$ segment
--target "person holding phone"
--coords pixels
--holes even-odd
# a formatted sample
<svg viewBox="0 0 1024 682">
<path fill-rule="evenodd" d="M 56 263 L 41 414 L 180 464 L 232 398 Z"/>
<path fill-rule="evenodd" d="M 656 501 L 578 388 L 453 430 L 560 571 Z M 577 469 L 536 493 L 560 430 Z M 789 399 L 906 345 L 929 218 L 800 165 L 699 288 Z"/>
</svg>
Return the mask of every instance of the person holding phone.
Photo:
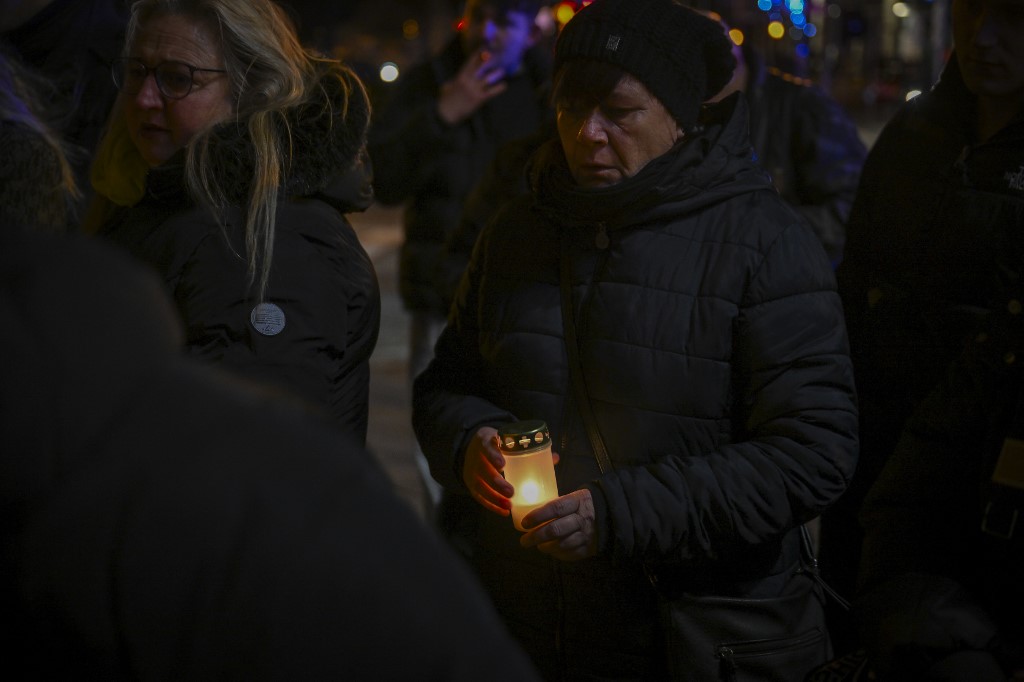
<svg viewBox="0 0 1024 682">
<path fill-rule="evenodd" d="M 374 167 L 374 190 L 381 204 L 404 205 L 404 238 L 399 263 L 400 295 L 411 317 L 409 374 L 410 382 L 428 363 L 448 312 L 437 273 L 447 237 L 457 227 L 464 201 L 502 144 L 531 133 L 550 115 L 549 100 L 550 60 L 538 46 L 541 31 L 535 21 L 543 0 L 467 0 L 456 34 L 438 55 L 413 67 L 397 84 L 393 93 L 375 111 L 368 147 Z M 435 504 L 440 491 L 425 472 L 424 479 Z"/>
</svg>

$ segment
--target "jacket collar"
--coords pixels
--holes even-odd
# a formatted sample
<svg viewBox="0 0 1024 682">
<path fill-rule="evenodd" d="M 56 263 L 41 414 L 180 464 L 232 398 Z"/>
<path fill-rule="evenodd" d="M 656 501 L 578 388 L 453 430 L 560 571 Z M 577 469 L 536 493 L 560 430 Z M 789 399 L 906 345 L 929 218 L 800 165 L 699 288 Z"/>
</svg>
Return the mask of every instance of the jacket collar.
<svg viewBox="0 0 1024 682">
<path fill-rule="evenodd" d="M 532 159 L 529 172 L 537 210 L 561 223 L 602 224 L 611 229 L 696 210 L 748 191 L 771 188 L 771 181 L 754 160 L 748 132 L 748 112 L 746 102 L 741 93 L 735 93 L 720 103 L 706 107 L 702 113 L 702 126 L 663 155 L 651 161 L 635 175 L 611 187 L 589 190 L 578 187 L 572 178 L 563 152 L 557 140 L 546 143 Z"/>
</svg>

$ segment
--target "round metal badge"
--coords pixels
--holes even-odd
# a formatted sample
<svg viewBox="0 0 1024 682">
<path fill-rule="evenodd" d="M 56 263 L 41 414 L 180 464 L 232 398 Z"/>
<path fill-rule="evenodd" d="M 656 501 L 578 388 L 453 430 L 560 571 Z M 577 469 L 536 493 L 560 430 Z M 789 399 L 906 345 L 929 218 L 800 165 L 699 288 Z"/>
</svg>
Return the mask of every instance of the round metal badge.
<svg viewBox="0 0 1024 682">
<path fill-rule="evenodd" d="M 271 336 L 278 334 L 284 329 L 286 321 L 284 312 L 280 307 L 272 303 L 260 303 L 253 308 L 250 315 L 250 321 L 254 329 L 262 335 Z"/>
</svg>

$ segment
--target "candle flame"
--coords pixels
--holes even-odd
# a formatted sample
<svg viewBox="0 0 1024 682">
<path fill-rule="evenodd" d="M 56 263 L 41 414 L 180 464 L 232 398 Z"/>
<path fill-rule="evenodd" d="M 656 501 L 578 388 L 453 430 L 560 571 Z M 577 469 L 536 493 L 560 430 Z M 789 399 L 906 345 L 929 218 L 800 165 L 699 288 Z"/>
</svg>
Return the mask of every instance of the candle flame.
<svg viewBox="0 0 1024 682">
<path fill-rule="evenodd" d="M 532 480 L 528 480 L 521 485 L 519 492 L 522 497 L 522 501 L 526 504 L 534 504 L 540 499 L 540 488 L 536 481 Z"/>
</svg>

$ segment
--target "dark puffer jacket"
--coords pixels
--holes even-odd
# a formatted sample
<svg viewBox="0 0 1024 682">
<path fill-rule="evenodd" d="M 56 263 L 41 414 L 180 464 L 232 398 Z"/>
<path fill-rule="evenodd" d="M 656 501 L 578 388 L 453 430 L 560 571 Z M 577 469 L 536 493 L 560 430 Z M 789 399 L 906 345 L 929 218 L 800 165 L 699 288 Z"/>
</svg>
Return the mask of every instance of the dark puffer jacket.
<svg viewBox="0 0 1024 682">
<path fill-rule="evenodd" d="M 507 90 L 487 102 L 466 120 L 455 126 L 444 125 L 436 112 L 438 95 L 441 85 L 454 77 L 466 58 L 460 39 L 454 38 L 439 55 L 413 69 L 376 112 L 370 138 L 370 152 L 375 168 L 375 190 L 381 202 L 391 204 L 406 203 L 403 221 L 405 234 L 399 262 L 400 291 L 404 305 L 410 310 L 429 311 L 444 316 L 449 311 L 434 278 L 446 239 L 458 224 L 464 200 L 502 144 L 535 131 L 550 112 L 547 102 L 550 63 L 538 47 L 525 52 L 522 71 L 506 80 Z"/>
<path fill-rule="evenodd" d="M 1015 671 L 1024 671 L 1024 580 L 1020 579 L 1024 556 L 1024 481 L 1020 444 L 1024 436 L 1024 317 L 1020 310 L 1024 289 L 1014 287 L 1002 310 L 994 311 L 979 329 L 945 377 L 911 417 L 896 448 L 864 503 L 861 518 L 865 533 L 860 602 L 856 611 L 862 637 L 881 680 L 1008 680 Z M 1002 484 L 993 483 L 993 473 L 1004 450 L 1003 475 Z M 1024 265 L 1020 259 L 1011 267 L 1019 281 Z M 1006 448 L 1007 437 L 1017 444 Z"/>
<path fill-rule="evenodd" d="M 1020 116 L 988 141 L 978 142 L 973 131 L 976 101 L 964 84 L 953 56 L 933 90 L 910 101 L 884 129 L 865 164 L 860 191 L 849 222 L 846 257 L 837 274 L 846 313 L 861 408 L 862 458 L 850 492 L 825 518 L 823 560 L 844 592 L 852 588 L 860 543 L 856 517 L 858 506 L 895 446 L 907 417 L 934 387 L 977 328 L 979 318 L 989 310 L 1005 306 L 1024 255 L 1024 117 Z M 837 544 L 827 543 L 828 535 L 837 538 Z"/>
<path fill-rule="evenodd" d="M 482 234 L 432 364 L 414 385 L 414 427 L 433 474 L 448 490 L 462 493 L 461 456 L 477 428 L 523 419 L 546 419 L 561 460 L 556 470 L 561 494 L 589 487 L 597 510 L 599 554 L 590 560 L 563 565 L 520 547 L 512 522 L 471 505 L 458 535 L 510 626 L 549 676 L 595 673 L 656 680 L 665 658 L 657 628 L 656 595 L 643 571 L 642 561 L 691 590 L 716 594 L 773 594 L 767 578 L 795 539 L 794 527 L 821 512 L 842 493 L 854 469 L 857 445 L 855 396 L 842 313 L 829 263 L 817 239 L 775 192 L 763 171 L 752 161 L 743 100 L 737 96 L 716 107 L 703 135 L 680 144 L 616 187 L 580 192 L 571 180 L 558 144 L 543 147 L 537 163 L 535 196 L 510 204 Z M 562 239 L 567 241 L 582 358 L 592 404 L 616 471 L 601 475 L 570 394 L 559 290 L 559 252 Z"/>
<path fill-rule="evenodd" d="M 340 108 L 312 104 L 290 112 L 293 155 L 283 198 L 279 203 L 271 273 L 264 303 L 255 300 L 245 261 L 244 218 L 241 209 L 251 176 L 253 149 L 245 126 L 227 122 L 217 128 L 211 164 L 227 187 L 232 208 L 225 217 L 227 229 L 222 229 L 209 209 L 195 204 L 186 190 L 181 155 L 149 173 L 144 200 L 120 213 L 103 230 L 103 235 L 155 267 L 165 280 L 185 324 L 187 353 L 287 390 L 325 412 L 360 442 L 365 442 L 368 410 L 369 362 L 379 331 L 380 295 L 373 265 L 343 213 L 366 208 L 372 198 L 368 162 L 360 151 L 370 110 L 357 86 L 349 99 L 348 125 L 342 122 Z M 340 103 L 345 80 L 355 78 L 347 71 L 326 73 L 321 80 L 327 95 Z"/>
</svg>

